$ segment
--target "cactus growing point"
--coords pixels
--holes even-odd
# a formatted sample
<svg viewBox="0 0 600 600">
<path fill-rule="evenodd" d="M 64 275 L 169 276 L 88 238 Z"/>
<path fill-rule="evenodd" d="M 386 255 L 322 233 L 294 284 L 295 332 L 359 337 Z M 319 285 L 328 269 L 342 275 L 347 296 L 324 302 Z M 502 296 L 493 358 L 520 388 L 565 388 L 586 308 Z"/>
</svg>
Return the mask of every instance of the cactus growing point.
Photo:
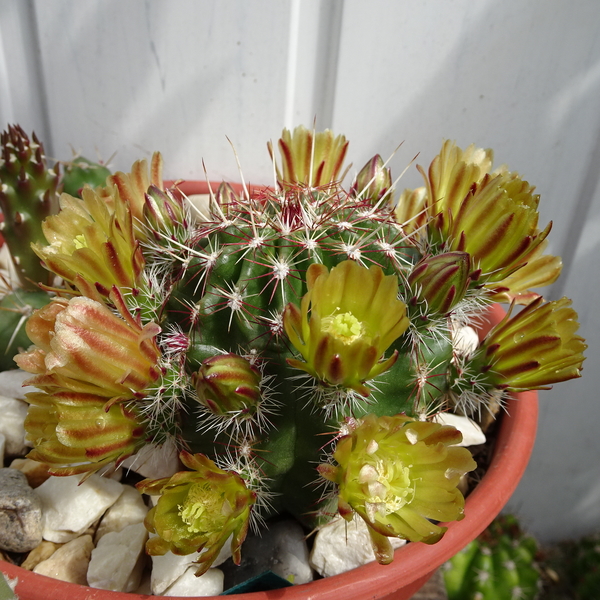
<svg viewBox="0 0 600 600">
<path fill-rule="evenodd" d="M 444 533 L 432 520 L 461 519 L 463 499 L 456 487 L 461 476 L 475 466 L 467 450 L 455 447 L 461 435 L 453 428 L 430 422 L 438 412 L 452 410 L 476 416 L 506 389 L 536 388 L 579 375 L 585 344 L 577 335 L 575 315 L 561 303 L 543 309 L 545 318 L 530 318 L 525 327 L 537 341 L 549 326 L 552 340 L 538 370 L 516 383 L 504 372 L 511 355 L 527 355 L 527 344 L 504 339 L 520 315 L 494 329 L 477 352 L 460 352 L 455 331 L 480 317 L 485 307 L 501 294 L 521 302 L 536 296 L 526 282 L 549 283 L 558 274 L 556 261 L 541 254 L 549 229 L 537 230 L 537 201 L 530 186 L 505 170 L 491 173 L 491 153 L 471 147 L 464 152 L 448 141 L 430 168 L 423 188 L 402 193 L 396 206 L 389 172 L 378 156 L 369 161 L 349 191 L 341 183 L 348 143 L 344 137 L 300 128 L 282 133 L 276 186 L 238 194 L 226 183 L 211 197 L 208 217 L 196 219 L 179 190 L 164 188 L 160 156 L 135 163 L 130 174 L 116 173 L 100 188 L 83 188 L 81 200 L 63 193 L 60 214 L 47 218 L 33 249 L 51 271 L 65 280 L 53 301 L 32 316 L 27 327 L 34 346 L 17 357 L 18 365 L 34 374 L 28 432 L 35 447 L 32 457 L 49 463 L 56 474 L 89 471 L 137 451 L 143 444 L 176 443 L 187 471 L 156 481 L 145 481 L 140 489 L 163 494 L 147 525 L 160 536 L 149 543 L 150 552 L 192 552 L 204 548 L 200 570 L 207 569 L 230 532 L 234 534 L 233 551 L 236 558 L 249 525 L 260 528 L 266 518 L 287 511 L 309 528 L 322 526 L 339 510 L 345 517 L 354 511 L 367 522 L 380 562 L 391 561 L 388 536 L 433 542 Z M 114 449 L 89 423 L 100 410 L 115 428 Z M 491 203 L 506 227 L 500 232 L 484 214 Z M 540 278 L 527 271 L 530 259 L 548 267 Z M 48 416 L 48 427 L 41 429 L 41 414 Z"/>
</svg>

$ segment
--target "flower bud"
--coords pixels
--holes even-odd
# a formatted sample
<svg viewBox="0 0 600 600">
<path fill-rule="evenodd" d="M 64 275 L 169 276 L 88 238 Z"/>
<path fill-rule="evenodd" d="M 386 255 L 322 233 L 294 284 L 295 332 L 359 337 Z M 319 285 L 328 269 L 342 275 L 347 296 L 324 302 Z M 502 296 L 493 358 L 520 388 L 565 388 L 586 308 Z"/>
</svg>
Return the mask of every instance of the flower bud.
<svg viewBox="0 0 600 600">
<path fill-rule="evenodd" d="M 194 376 L 194 382 L 200 402 L 216 415 L 224 415 L 232 413 L 239 413 L 251 415 L 255 413 L 261 395 L 260 388 L 261 374 L 259 370 L 246 359 L 233 353 L 215 356 L 204 361 L 199 370 Z"/>
<path fill-rule="evenodd" d="M 520 392 L 533 389 L 547 389 L 552 384 L 581 376 L 581 370 L 584 359 L 583 352 L 587 347 L 582 337 L 575 334 L 579 327 L 577 313 L 570 307 L 571 301 L 567 298 L 545 303 L 541 297 L 532 302 L 517 314 L 513 316 L 509 314 L 488 333 L 479 350 L 473 357 L 473 364 L 478 366 L 488 383 L 497 388 Z"/>
<path fill-rule="evenodd" d="M 415 303 L 426 303 L 426 315 L 445 315 L 464 298 L 472 278 L 470 274 L 471 268 L 470 254 L 463 252 L 449 252 L 442 254 L 423 258 L 414 268 L 408 277 L 408 281 L 415 296 L 414 299 Z"/>
<path fill-rule="evenodd" d="M 171 237 L 178 228 L 187 226 L 187 217 L 182 200 L 172 195 L 169 191 L 165 192 L 156 186 L 152 185 L 145 196 L 145 202 L 143 210 L 144 219 L 143 224 L 140 223 L 136 224 L 137 229 L 141 226 L 146 234 L 149 232 L 159 240 L 165 235 Z"/>
<path fill-rule="evenodd" d="M 375 204 L 389 191 L 392 186 L 392 179 L 390 169 L 384 166 L 384 162 L 380 155 L 376 155 L 364 166 L 357 176 L 350 190 L 350 195 Z"/>
</svg>

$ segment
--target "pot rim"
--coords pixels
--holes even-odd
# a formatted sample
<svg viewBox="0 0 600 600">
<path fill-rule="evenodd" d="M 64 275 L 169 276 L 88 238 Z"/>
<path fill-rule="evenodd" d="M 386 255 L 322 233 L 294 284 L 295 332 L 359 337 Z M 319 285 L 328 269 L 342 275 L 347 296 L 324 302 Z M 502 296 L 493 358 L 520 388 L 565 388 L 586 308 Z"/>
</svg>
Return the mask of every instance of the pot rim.
<svg viewBox="0 0 600 600">
<path fill-rule="evenodd" d="M 480 534 L 500 512 L 513 493 L 525 470 L 534 446 L 538 414 L 537 391 L 516 393 L 509 398 L 498 434 L 492 460 L 482 480 L 466 499 L 464 520 L 447 524 L 448 530 L 437 544 L 409 543 L 395 551 L 394 561 L 387 566 L 373 562 L 342 574 L 317 580 L 310 583 L 276 590 L 230 595 L 231 600 L 335 600 L 342 598 L 382 598 L 393 593 L 396 600 L 407 599 L 423 585 L 435 570 Z M 102 590 L 61 581 L 37 574 L 0 560 L 0 571 L 12 579 L 18 579 L 16 593 L 23 600 L 46 600 L 50 598 L 69 598 L 73 600 L 141 600 L 159 597 L 139 594 Z M 208 182 L 185 181 L 177 186 L 185 194 L 208 194 Z M 489 320 L 496 324 L 506 313 L 499 305 L 492 305 L 489 312 Z M 492 326 L 484 322 L 479 333 L 482 338 Z M 183 597 L 171 597 L 175 600 L 190 600 Z M 173 182 L 164 181 L 167 186 Z"/>
</svg>

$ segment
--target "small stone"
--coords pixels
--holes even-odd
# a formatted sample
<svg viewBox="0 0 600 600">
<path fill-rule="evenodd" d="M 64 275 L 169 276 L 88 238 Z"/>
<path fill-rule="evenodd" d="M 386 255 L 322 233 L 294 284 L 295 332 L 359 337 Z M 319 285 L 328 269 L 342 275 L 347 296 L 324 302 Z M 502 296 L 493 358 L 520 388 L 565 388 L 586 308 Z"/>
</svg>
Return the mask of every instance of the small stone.
<svg viewBox="0 0 600 600">
<path fill-rule="evenodd" d="M 479 346 L 479 338 L 477 333 L 471 326 L 457 326 L 453 325 L 452 340 L 453 348 L 454 352 L 460 356 L 467 357 L 471 355 Z"/>
<path fill-rule="evenodd" d="M 111 532 L 118 532 L 130 525 L 137 523 L 142 523 L 148 511 L 148 507 L 145 504 L 142 496 L 133 486 L 125 485 L 122 494 L 114 504 L 107 510 L 102 519 L 96 532 L 95 539 L 96 545 L 105 534 Z"/>
<path fill-rule="evenodd" d="M 175 443 L 171 440 L 167 440 L 164 444 L 160 445 L 150 444 L 145 445 L 134 455 L 125 460 L 121 466 L 124 468 L 129 469 L 147 478 L 156 479 L 170 477 L 183 469 L 178 457 L 179 453 Z"/>
<path fill-rule="evenodd" d="M 88 583 L 90 587 L 114 591 L 133 591 L 139 586 L 144 564 L 140 559 L 143 554 L 145 544 L 148 534 L 142 522 L 129 525 L 120 531 L 109 532 L 104 535 L 92 553 L 87 574 Z"/>
<path fill-rule="evenodd" d="M 327 577 L 340 574 L 373 561 L 375 557 L 370 540 L 367 526 L 361 518 L 355 517 L 350 523 L 341 517 L 336 515 L 332 521 L 319 530 L 315 537 L 313 548 L 310 557 L 310 564 L 322 577 Z M 390 543 L 394 549 L 404 545 L 407 541 L 396 538 L 390 537 Z"/>
<path fill-rule="evenodd" d="M 230 562 L 223 566 L 225 577 L 225 590 L 269 570 L 283 578 L 297 585 L 310 582 L 313 578 L 313 573 L 309 563 L 309 555 L 304 532 L 299 524 L 291 520 L 283 520 L 269 524 L 269 529 L 260 536 L 253 535 L 248 536 L 242 547 L 242 557 L 241 564 L 237 567 Z"/>
<path fill-rule="evenodd" d="M 109 478 L 103 478 L 94 474 L 80 484 L 78 476 L 60 477 L 52 477 L 35 490 L 42 501 L 43 519 L 43 539 L 60 543 L 69 541 L 77 537 L 101 517 L 108 508 L 114 504 L 123 491 L 123 485 Z"/>
<path fill-rule="evenodd" d="M 0 549 L 15 552 L 26 552 L 31 550 L 42 542 L 42 509 L 40 501 L 35 492 L 29 487 L 25 475 L 13 469 L 3 467 L 0 471 Z"/>
<path fill-rule="evenodd" d="M 186 572 L 199 557 L 201 553 L 195 553 L 183 556 L 176 555 L 168 551 L 165 555 L 159 556 L 152 556 L 152 567 L 151 586 L 153 595 L 163 595 L 166 590 L 180 577 Z M 212 566 L 217 567 L 226 561 L 231 555 L 231 538 L 229 538 L 224 545 Z M 198 566 L 194 566 L 194 572 L 197 571 Z"/>
<path fill-rule="evenodd" d="M 199 577 L 196 576 L 197 567 L 189 567 L 182 576 L 178 579 L 165 591 L 163 595 L 169 597 L 173 596 L 182 597 L 194 597 L 217 596 L 223 592 L 223 588 L 224 576 L 221 570 L 214 568 L 209 569 L 206 573 Z"/>
<path fill-rule="evenodd" d="M 24 401 L 4 396 L 0 396 L 0 414 L 2 417 L 0 420 L 0 434 L 4 435 L 6 439 L 5 454 L 9 456 L 24 455 L 27 451 L 28 447 L 25 441 L 25 433 L 24 422 L 28 408 L 28 404 Z"/>
<path fill-rule="evenodd" d="M 21 400 L 25 400 L 27 393 L 39 391 L 35 386 L 24 386 L 22 382 L 33 377 L 32 374 L 20 369 L 13 369 L 0 372 L 0 388 L 2 391 L 4 396 L 7 397 Z"/>
<path fill-rule="evenodd" d="M 50 478 L 47 465 L 27 458 L 16 458 L 11 462 L 10 467 L 21 471 L 27 478 L 29 484 L 34 490 L 48 479 Z"/>
<path fill-rule="evenodd" d="M 462 433 L 463 441 L 455 446 L 465 447 L 482 444 L 486 443 L 486 437 L 479 425 L 467 417 L 450 413 L 439 413 L 433 417 L 434 422 L 444 425 L 449 425 L 454 427 Z"/>
<path fill-rule="evenodd" d="M 87 585 L 87 571 L 92 551 L 94 547 L 91 535 L 85 535 L 74 539 L 60 547 L 54 552 L 50 558 L 39 563 L 33 570 L 33 572 L 67 582 L 83 585 Z"/>
<path fill-rule="evenodd" d="M 27 570 L 32 570 L 41 562 L 50 558 L 55 551 L 63 545 L 48 541 L 42 541 L 39 545 L 30 552 L 25 560 L 21 565 L 21 567 Z"/>
</svg>

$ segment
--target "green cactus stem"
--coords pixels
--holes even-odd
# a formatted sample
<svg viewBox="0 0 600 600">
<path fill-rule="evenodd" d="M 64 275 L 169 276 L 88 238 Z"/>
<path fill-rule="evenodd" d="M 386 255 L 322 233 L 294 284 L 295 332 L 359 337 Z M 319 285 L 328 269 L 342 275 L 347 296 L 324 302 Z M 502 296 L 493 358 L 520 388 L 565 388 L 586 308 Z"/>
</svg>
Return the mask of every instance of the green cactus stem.
<svg viewBox="0 0 600 600">
<path fill-rule="evenodd" d="M 72 196 L 81 197 L 81 192 L 84 186 L 88 185 L 94 188 L 105 185 L 107 178 L 111 175 L 111 171 L 104 165 L 99 163 L 94 162 L 82 156 L 78 156 L 71 161 L 63 164 L 63 175 L 62 180 L 63 192 L 67 193 Z"/>
</svg>

